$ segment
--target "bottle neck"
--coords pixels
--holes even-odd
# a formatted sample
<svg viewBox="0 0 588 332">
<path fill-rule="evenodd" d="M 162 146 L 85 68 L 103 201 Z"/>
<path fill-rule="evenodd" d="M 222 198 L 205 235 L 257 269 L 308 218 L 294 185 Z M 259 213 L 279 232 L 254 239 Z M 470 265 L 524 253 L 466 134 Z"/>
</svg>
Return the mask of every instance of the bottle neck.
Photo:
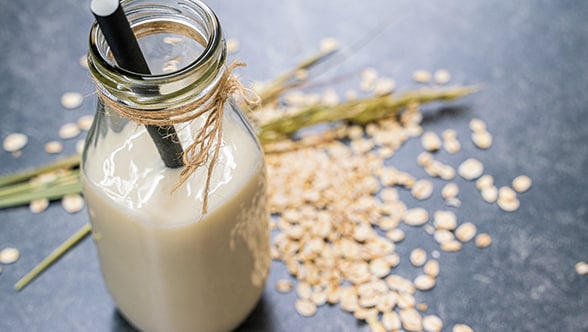
<svg viewBox="0 0 588 332">
<path fill-rule="evenodd" d="M 175 1 L 165 0 L 128 0 L 121 3 L 153 74 L 139 74 L 118 67 L 112 58 L 108 45 L 97 24 L 93 25 L 90 34 L 90 44 L 88 62 L 91 74 L 101 95 L 106 98 L 134 109 L 155 110 L 180 107 L 194 102 L 215 87 L 223 73 L 226 59 L 226 48 L 220 25 L 216 16 L 206 5 L 197 0 L 184 0 L 179 7 Z"/>
</svg>

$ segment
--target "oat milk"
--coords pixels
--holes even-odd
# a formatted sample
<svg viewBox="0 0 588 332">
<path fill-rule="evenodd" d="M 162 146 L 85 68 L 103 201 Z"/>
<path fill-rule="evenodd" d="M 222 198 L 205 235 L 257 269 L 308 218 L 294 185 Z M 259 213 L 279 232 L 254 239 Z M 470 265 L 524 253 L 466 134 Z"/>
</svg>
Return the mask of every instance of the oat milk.
<svg viewBox="0 0 588 332">
<path fill-rule="evenodd" d="M 172 194 L 171 190 L 177 183 L 180 169 L 169 169 L 164 167 L 144 127 L 129 123 L 118 133 L 110 132 L 95 145 L 89 139 L 83 169 L 84 193 L 89 209 L 94 237 L 106 286 L 124 316 L 139 329 L 146 331 L 227 331 L 238 326 L 252 310 L 260 297 L 270 264 L 268 218 L 265 193 L 265 177 L 262 153 L 244 126 L 224 120 L 223 143 L 211 182 L 207 214 L 202 218 L 201 210 L 205 171 L 199 169 L 188 182 Z"/>
</svg>

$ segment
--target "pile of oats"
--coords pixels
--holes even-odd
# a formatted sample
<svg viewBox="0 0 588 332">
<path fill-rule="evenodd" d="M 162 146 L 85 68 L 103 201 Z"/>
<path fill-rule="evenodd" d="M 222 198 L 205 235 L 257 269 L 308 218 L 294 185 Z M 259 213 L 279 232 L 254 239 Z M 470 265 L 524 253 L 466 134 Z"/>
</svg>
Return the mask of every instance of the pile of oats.
<svg viewBox="0 0 588 332">
<path fill-rule="evenodd" d="M 451 154 L 459 152 L 461 145 L 454 129 L 446 130 L 440 136 L 432 131 L 423 132 L 419 105 L 412 105 L 397 118 L 391 118 L 363 127 L 344 124 L 327 130 L 323 136 L 314 134 L 299 141 L 284 143 L 285 150 L 275 149 L 267 155 L 270 208 L 274 216 L 271 226 L 273 230 L 272 259 L 284 263 L 289 274 L 278 281 L 276 288 L 280 293 L 295 291 L 298 297 L 293 308 L 302 316 L 313 316 L 320 307 L 328 304 L 337 305 L 357 318 L 366 322 L 373 331 L 440 331 L 443 327 L 443 320 L 436 315 L 424 313 L 428 305 L 416 301 L 415 292 L 434 290 L 440 270 L 437 250 L 429 253 L 420 248 L 414 249 L 408 259 L 420 272 L 413 281 L 394 272 L 401 259 L 395 248 L 404 238 L 404 232 L 398 227 L 403 223 L 412 227 L 421 227 L 438 243 L 440 251 L 451 252 L 461 250 L 464 243 L 472 241 L 479 248 L 489 247 L 493 240 L 488 233 L 479 233 L 473 222 L 461 222 L 453 211 L 446 210 L 428 211 L 421 207 L 409 207 L 399 198 L 398 190 L 408 190 L 417 201 L 429 199 L 435 193 L 431 179 L 421 179 L 385 163 L 408 139 L 420 137 L 423 149 L 417 160 L 429 176 L 451 181 L 458 175 L 469 181 L 477 180 L 476 184 L 487 202 L 496 202 L 505 212 L 518 209 L 516 194 L 530 188 L 530 177 L 518 177 L 511 187 L 494 188 L 493 177 L 484 174 L 483 163 L 476 159 L 466 158 L 457 169 L 434 159 L 433 153 L 444 148 Z M 482 149 L 490 148 L 491 137 L 483 121 L 476 119 L 472 122 L 472 144 Z M 461 204 L 458 198 L 459 188 L 455 182 L 448 182 L 441 191 L 441 196 L 450 207 L 458 208 Z M 372 87 L 379 76 L 372 69 L 362 72 L 362 91 Z M 426 82 L 431 80 L 429 73 L 417 72 L 414 80 Z M 467 324 L 455 324 L 453 331 L 473 331 Z M 437 81 L 446 82 L 450 74 L 440 73 Z M 496 198 L 492 201 L 488 192 L 495 188 Z M 297 94 L 298 99 L 303 100 L 304 96 Z"/>
</svg>

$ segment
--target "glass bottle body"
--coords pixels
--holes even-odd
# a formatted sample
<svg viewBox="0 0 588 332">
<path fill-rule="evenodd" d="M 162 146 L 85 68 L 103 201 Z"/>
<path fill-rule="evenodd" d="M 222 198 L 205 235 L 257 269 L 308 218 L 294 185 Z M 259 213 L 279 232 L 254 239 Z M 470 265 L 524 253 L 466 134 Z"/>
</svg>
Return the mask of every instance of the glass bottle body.
<svg viewBox="0 0 588 332">
<path fill-rule="evenodd" d="M 95 120 L 87 139 L 82 162 L 83 187 L 105 284 L 122 314 L 135 326 L 144 331 L 217 331 L 233 329 L 250 313 L 261 295 L 269 267 L 269 237 L 263 153 L 244 115 L 232 102 L 226 103 L 222 115 L 223 131 L 219 154 L 211 174 L 207 213 L 203 213 L 202 204 L 208 165 L 197 169 L 183 185 L 174 190 L 180 178 L 181 169 L 166 168 L 146 128 L 117 114 L 103 98 L 110 97 L 123 104 L 135 104 L 147 109 L 158 109 L 189 103 L 215 84 L 224 67 L 224 42 L 219 30 L 204 20 L 216 20 L 211 11 L 198 1 L 183 1 L 180 9 L 173 7 L 172 1 L 126 1 L 125 9 L 139 31 L 143 22 L 177 21 L 177 16 L 182 15 L 184 20 L 197 20 L 197 35 L 204 36 L 203 53 L 193 55 L 183 47 L 180 52 L 189 59 L 175 71 L 165 74 L 143 76 L 125 73 L 107 62 L 107 49 L 100 49 L 100 35 L 95 26 L 92 33 L 89 65 L 98 87 L 105 93 L 99 98 Z M 183 146 L 189 144 L 198 130 L 205 130 L 202 117 L 186 123 L 176 124 L 179 140 Z M 160 36 L 162 40 L 174 35 L 175 29 Z M 158 38 L 150 35 L 151 43 Z M 173 24 L 162 26 L 177 27 Z"/>
</svg>

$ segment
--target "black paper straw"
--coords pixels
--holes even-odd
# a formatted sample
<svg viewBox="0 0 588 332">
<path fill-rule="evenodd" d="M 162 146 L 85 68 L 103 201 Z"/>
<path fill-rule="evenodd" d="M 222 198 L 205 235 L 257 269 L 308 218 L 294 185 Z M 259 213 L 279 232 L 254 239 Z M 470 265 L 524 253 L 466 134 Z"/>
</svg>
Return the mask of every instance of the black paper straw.
<svg viewBox="0 0 588 332">
<path fill-rule="evenodd" d="M 144 57 L 119 0 L 92 0 L 91 9 L 102 32 L 109 46 L 117 65 L 126 70 L 140 74 L 151 74 L 149 67 Z M 170 168 L 175 168 L 183 166 L 182 154 L 183 150 L 173 126 L 161 126 L 146 125 L 147 130 L 153 141 L 165 165 Z"/>
</svg>

